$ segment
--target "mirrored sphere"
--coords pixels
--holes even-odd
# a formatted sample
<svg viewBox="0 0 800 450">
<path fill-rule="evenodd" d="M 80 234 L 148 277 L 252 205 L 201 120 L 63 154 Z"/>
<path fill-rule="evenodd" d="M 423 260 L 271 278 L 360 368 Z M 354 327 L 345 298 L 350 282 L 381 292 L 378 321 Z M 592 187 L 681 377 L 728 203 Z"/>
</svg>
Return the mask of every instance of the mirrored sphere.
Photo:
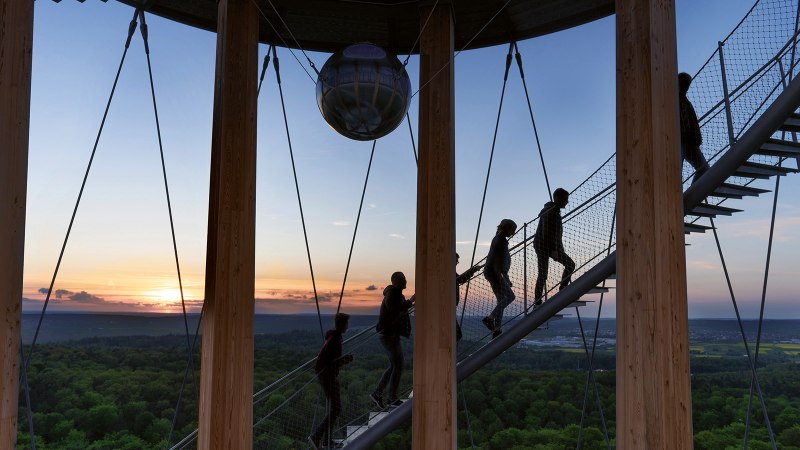
<svg viewBox="0 0 800 450">
<path fill-rule="evenodd" d="M 367 43 L 359 43 L 347 47 L 331 56 L 326 62 L 320 72 L 316 87 L 318 106 L 325 120 L 334 130 L 348 138 L 364 141 L 377 139 L 386 135 L 395 129 L 402 121 L 409 107 L 411 86 L 407 72 L 396 56 L 375 45 Z"/>
</svg>

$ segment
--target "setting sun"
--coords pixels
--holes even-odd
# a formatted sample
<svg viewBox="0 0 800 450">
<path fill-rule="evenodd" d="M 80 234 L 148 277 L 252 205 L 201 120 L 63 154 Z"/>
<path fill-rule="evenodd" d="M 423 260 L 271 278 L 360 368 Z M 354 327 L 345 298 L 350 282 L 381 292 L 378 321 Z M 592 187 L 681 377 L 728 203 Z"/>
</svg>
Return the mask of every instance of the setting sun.
<svg viewBox="0 0 800 450">
<path fill-rule="evenodd" d="M 147 291 L 142 294 L 145 298 L 162 302 L 167 303 L 175 302 L 176 303 L 180 302 L 181 298 L 181 293 L 180 289 L 176 288 L 166 288 L 164 289 L 155 290 L 151 291 Z M 184 299 L 188 299 L 190 296 L 188 291 L 184 289 Z"/>
</svg>

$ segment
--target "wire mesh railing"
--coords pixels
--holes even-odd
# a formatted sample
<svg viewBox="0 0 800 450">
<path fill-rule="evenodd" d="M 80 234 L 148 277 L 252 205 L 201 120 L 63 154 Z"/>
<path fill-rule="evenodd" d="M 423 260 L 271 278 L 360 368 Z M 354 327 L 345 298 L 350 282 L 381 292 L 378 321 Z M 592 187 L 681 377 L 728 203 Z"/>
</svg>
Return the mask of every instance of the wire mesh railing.
<svg viewBox="0 0 800 450">
<path fill-rule="evenodd" d="M 759 0 L 732 32 L 726 37 L 694 77 L 688 95 L 700 119 L 703 138 L 702 152 L 710 163 L 719 158 L 761 115 L 782 91 L 784 86 L 796 75 L 798 60 L 798 2 L 791 0 Z M 780 158 L 766 155 L 754 155 L 749 161 L 776 166 Z M 682 175 L 688 187 L 693 170 L 686 164 Z M 735 184 L 749 184 L 752 180 L 747 178 L 731 180 Z"/>
</svg>

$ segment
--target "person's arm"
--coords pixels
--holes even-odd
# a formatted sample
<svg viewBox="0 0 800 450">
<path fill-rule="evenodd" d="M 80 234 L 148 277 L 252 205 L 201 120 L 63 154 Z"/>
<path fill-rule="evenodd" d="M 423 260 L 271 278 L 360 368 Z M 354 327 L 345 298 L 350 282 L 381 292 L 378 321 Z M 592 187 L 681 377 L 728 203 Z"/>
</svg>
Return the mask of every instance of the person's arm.
<svg viewBox="0 0 800 450">
<path fill-rule="evenodd" d="M 337 368 L 341 367 L 353 361 L 353 355 L 351 354 L 345 354 L 347 355 L 343 355 L 335 360 L 335 364 Z"/>
<path fill-rule="evenodd" d="M 456 276 L 456 282 L 458 286 L 465 283 L 471 279 L 473 275 L 483 267 L 483 266 L 479 264 L 472 267 L 463 273 Z"/>
<path fill-rule="evenodd" d="M 415 295 L 413 295 L 408 299 L 403 299 L 401 303 L 401 309 L 403 313 L 406 313 L 414 304 L 415 299 Z"/>
</svg>

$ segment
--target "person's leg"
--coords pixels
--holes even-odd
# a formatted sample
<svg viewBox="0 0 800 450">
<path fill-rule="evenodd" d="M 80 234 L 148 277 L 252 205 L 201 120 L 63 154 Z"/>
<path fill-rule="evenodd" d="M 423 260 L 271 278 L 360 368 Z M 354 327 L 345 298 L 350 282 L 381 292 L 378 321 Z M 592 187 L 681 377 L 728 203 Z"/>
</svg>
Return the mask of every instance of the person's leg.
<svg viewBox="0 0 800 450">
<path fill-rule="evenodd" d="M 325 395 L 326 399 L 326 404 L 327 414 L 320 424 L 317 426 L 309 437 L 315 445 L 319 446 L 327 432 L 330 426 L 332 419 L 333 411 L 332 395 L 333 393 L 331 380 L 322 377 L 318 379 Z"/>
<path fill-rule="evenodd" d="M 382 401 L 383 392 L 389 381 L 394 368 L 391 345 L 391 338 L 387 338 L 380 334 L 379 340 L 384 349 L 388 359 L 388 366 L 383 373 L 373 394 L 379 398 Z"/>
<path fill-rule="evenodd" d="M 329 447 L 332 447 L 333 429 L 341 413 L 342 407 L 341 403 L 340 386 L 338 379 L 335 378 L 330 385 L 329 397 L 330 409 L 327 420 L 326 437 L 325 441 Z"/>
<path fill-rule="evenodd" d="M 538 271 L 534 295 L 535 300 L 534 304 L 537 305 L 541 303 L 543 296 L 543 292 L 546 284 L 549 266 L 549 255 L 545 252 L 536 250 L 537 260 L 537 271 Z"/>
<path fill-rule="evenodd" d="M 707 161 L 699 147 L 695 147 L 686 152 L 686 159 L 692 166 L 695 170 L 695 173 L 693 177 L 693 183 L 697 181 L 709 168 Z"/>
<path fill-rule="evenodd" d="M 499 311 L 499 307 L 502 297 L 501 280 L 493 277 L 485 277 L 489 283 L 497 302 L 494 308 L 486 318 L 484 318 L 483 322 L 490 330 L 494 330 L 496 326 L 497 319 L 496 318 Z"/>
<path fill-rule="evenodd" d="M 571 276 L 575 269 L 575 263 L 567 254 L 562 251 L 557 254 L 554 260 L 564 266 L 564 271 L 563 271 L 559 289 L 562 289 L 568 285 L 571 281 Z"/>
<path fill-rule="evenodd" d="M 400 340 L 400 337 L 395 337 L 390 344 L 392 364 L 393 369 L 391 373 L 389 384 L 389 391 L 386 404 L 390 404 L 397 399 L 397 395 L 403 369 L 404 361 Z"/>
<path fill-rule="evenodd" d="M 500 329 L 502 325 L 502 321 L 504 309 L 511 303 L 512 303 L 515 298 L 511 285 L 508 279 L 504 277 L 501 282 L 501 293 L 498 299 L 498 304 L 496 308 L 497 312 L 495 315 L 495 329 Z"/>
<path fill-rule="evenodd" d="M 681 162 L 679 171 L 680 177 L 681 182 L 683 182 L 683 162 L 688 160 L 686 148 L 682 141 L 680 144 L 681 160 Z"/>
</svg>

